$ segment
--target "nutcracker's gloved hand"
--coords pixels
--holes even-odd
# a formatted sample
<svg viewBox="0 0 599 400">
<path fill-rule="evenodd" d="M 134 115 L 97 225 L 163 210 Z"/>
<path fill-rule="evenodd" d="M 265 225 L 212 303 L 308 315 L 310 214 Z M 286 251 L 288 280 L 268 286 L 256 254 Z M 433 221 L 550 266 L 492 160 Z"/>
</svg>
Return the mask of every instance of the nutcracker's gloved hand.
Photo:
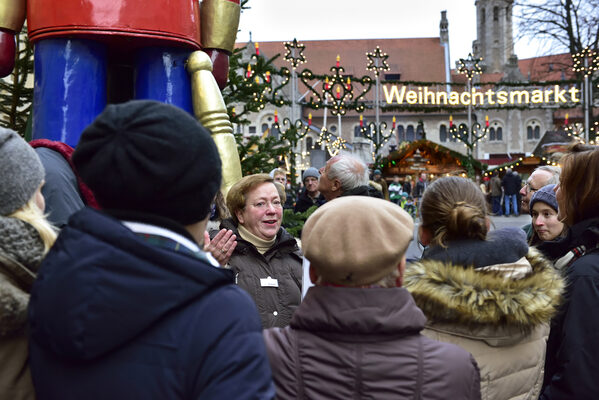
<svg viewBox="0 0 599 400">
<path fill-rule="evenodd" d="M 223 90 L 226 85 L 228 80 L 229 64 L 229 53 L 223 50 L 219 49 L 206 49 L 205 51 L 211 59 L 213 66 L 213 71 L 212 71 L 214 78 L 215 78 L 220 89 Z"/>
<path fill-rule="evenodd" d="M 4 77 L 10 74 L 14 68 L 15 58 L 15 33 L 9 30 L 0 28 L 0 77 Z M 227 60 L 227 67 L 228 65 L 228 58 Z"/>
</svg>

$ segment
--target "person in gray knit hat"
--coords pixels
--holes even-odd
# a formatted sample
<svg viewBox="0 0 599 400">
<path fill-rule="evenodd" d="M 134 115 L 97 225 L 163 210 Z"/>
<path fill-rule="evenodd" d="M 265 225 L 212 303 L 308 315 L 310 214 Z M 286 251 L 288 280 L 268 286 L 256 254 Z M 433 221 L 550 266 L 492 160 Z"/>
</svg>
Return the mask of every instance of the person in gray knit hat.
<svg viewBox="0 0 599 400">
<path fill-rule="evenodd" d="M 44 175 L 42 164 L 33 149 L 15 131 L 0 128 L 0 358 L 3 363 L 0 373 L 0 398 L 13 399 L 35 399 L 28 361 L 28 343 L 25 332 L 30 291 L 41 261 L 56 238 L 56 233 L 44 216 L 44 201 L 41 191 Z"/>
<path fill-rule="evenodd" d="M 7 129 L 0 128 L 0 174 L 2 177 L 2 183 L 0 186 L 0 215 L 8 215 L 24 205 L 35 193 L 40 186 L 44 178 L 44 170 L 40 161 L 34 150 L 15 132 Z"/>
<path fill-rule="evenodd" d="M 302 173 L 302 181 L 304 185 L 304 189 L 299 194 L 294 208 L 294 212 L 304 212 L 314 205 L 318 207 L 326 202 L 325 198 L 318 190 L 320 175 L 317 169 L 313 167 L 309 167 Z"/>
<path fill-rule="evenodd" d="M 535 192 L 530 200 L 529 211 L 532 218 L 533 233 L 529 241 L 530 245 L 537 245 L 542 242 L 546 241 L 550 241 L 565 235 L 566 231 L 566 225 L 558 219 L 558 205 L 555 190 L 555 184 L 550 184 L 543 187 Z"/>
</svg>

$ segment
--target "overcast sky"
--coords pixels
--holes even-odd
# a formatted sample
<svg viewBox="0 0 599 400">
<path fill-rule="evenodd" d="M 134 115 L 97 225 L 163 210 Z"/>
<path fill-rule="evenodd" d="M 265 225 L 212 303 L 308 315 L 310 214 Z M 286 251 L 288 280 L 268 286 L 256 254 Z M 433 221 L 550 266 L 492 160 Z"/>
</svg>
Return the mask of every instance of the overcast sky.
<svg viewBox="0 0 599 400">
<path fill-rule="evenodd" d="M 300 41 L 334 39 L 402 38 L 439 37 L 439 24 L 442 10 L 446 10 L 449 23 L 450 53 L 453 67 L 457 58 L 465 58 L 472 49 L 472 41 L 476 39 L 476 18 L 474 0 L 291 0 L 250 0 L 247 4 L 250 8 L 242 12 L 240 26 L 237 38 L 239 42 L 247 42 L 251 33 L 253 42 L 268 41 L 284 41 L 296 38 Z M 525 39 L 515 42 L 515 51 L 520 59 L 544 55 L 538 45 L 534 46 Z M 517 28 L 514 20 L 514 35 Z"/>
</svg>

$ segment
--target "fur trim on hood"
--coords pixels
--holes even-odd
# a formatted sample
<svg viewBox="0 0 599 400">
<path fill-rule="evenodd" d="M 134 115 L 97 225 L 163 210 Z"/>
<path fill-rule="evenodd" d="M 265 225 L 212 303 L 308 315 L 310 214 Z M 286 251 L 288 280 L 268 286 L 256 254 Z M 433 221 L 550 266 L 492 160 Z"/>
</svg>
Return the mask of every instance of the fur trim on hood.
<svg viewBox="0 0 599 400">
<path fill-rule="evenodd" d="M 417 304 L 423 311 L 429 320 L 472 325 L 513 326 L 525 328 L 549 322 L 558 308 L 565 282 L 556 269 L 535 249 L 531 247 L 526 257 L 533 270 L 520 279 L 507 278 L 503 273 L 496 271 L 487 271 L 434 260 L 421 260 L 410 265 L 405 270 L 404 285 L 412 294 Z"/>
</svg>

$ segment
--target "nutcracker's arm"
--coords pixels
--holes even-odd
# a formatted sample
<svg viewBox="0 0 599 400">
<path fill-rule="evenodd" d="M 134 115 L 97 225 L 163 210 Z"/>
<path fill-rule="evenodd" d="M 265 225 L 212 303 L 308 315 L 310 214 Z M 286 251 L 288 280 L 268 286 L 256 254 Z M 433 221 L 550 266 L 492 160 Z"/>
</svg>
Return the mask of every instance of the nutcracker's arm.
<svg viewBox="0 0 599 400">
<path fill-rule="evenodd" d="M 229 64 L 228 56 L 232 53 L 234 46 L 239 23 L 240 13 L 240 9 L 239 0 L 203 0 L 201 4 L 200 13 L 200 19 L 201 42 L 203 50 L 207 53 L 211 60 L 213 65 L 213 74 L 220 88 L 223 89 L 226 85 L 228 76 Z"/>
<path fill-rule="evenodd" d="M 15 58 L 15 35 L 21 31 L 26 15 L 26 0 L 0 0 L 0 78 L 10 74 L 14 66 Z"/>
<path fill-rule="evenodd" d="M 222 181 L 221 190 L 225 197 L 230 187 L 242 177 L 240 161 L 231 123 L 229 120 L 225 104 L 217 84 L 212 74 L 212 64 L 208 55 L 202 51 L 194 51 L 187 62 L 187 70 L 191 76 L 192 96 L 194 114 L 204 127 L 210 130 L 218 149 L 222 164 Z"/>
</svg>

